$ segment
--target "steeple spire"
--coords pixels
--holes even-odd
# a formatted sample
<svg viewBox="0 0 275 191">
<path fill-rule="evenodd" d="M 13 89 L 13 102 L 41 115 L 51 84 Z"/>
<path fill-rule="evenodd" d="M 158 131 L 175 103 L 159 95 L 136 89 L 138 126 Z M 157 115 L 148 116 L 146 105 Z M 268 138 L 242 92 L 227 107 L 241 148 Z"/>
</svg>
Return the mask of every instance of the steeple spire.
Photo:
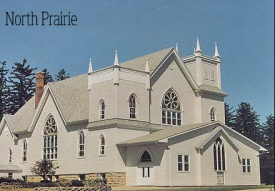
<svg viewBox="0 0 275 191">
<path fill-rule="evenodd" d="M 215 53 L 214 57 L 220 57 L 218 50 L 217 43 L 216 41 L 215 44 Z"/>
<path fill-rule="evenodd" d="M 195 52 L 201 52 L 200 44 L 198 35 L 197 38 L 197 43 Z"/>
<path fill-rule="evenodd" d="M 116 49 L 115 52 L 114 66 L 115 65 L 119 65 L 118 57 L 118 53 Z"/>
<path fill-rule="evenodd" d="M 90 59 L 88 73 L 89 73 L 93 72 L 92 63 L 92 59 Z"/>
</svg>

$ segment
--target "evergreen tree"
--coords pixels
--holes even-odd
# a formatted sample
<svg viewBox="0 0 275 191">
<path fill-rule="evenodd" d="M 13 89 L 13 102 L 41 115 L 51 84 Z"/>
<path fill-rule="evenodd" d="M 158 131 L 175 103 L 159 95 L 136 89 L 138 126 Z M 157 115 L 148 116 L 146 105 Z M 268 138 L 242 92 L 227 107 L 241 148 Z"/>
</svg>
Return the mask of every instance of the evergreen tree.
<svg viewBox="0 0 275 191">
<path fill-rule="evenodd" d="M 266 122 L 267 123 L 263 124 L 264 134 L 264 140 L 263 145 L 268 151 L 268 153 L 263 153 L 260 158 L 261 162 L 261 182 L 268 184 L 274 184 L 274 115 L 271 115 L 267 117 Z"/>
<path fill-rule="evenodd" d="M 6 62 L 4 61 L 5 62 L 0 62 L 0 121 L 2 120 L 3 114 L 8 113 L 7 108 L 7 103 L 8 93 L 9 91 L 7 85 L 7 79 L 8 69 L 6 69 Z"/>
<path fill-rule="evenodd" d="M 69 78 L 69 74 L 64 70 L 66 69 L 61 69 L 56 76 L 56 81 L 59 81 L 64 80 L 68 78 Z"/>
<path fill-rule="evenodd" d="M 239 107 L 236 111 L 236 115 L 234 125 L 234 129 L 243 135 L 252 140 L 256 142 L 256 143 L 260 143 L 261 141 L 262 132 L 261 131 L 261 127 L 259 123 L 259 115 L 253 110 L 253 106 L 252 108 L 249 103 L 243 102 L 242 102 L 238 105 Z"/>
<path fill-rule="evenodd" d="M 12 113 L 13 114 L 29 100 L 32 96 L 35 91 L 35 81 L 34 83 L 35 75 L 34 70 L 38 69 L 36 68 L 31 68 L 30 65 L 27 65 L 27 60 L 23 59 L 23 64 L 16 62 L 12 68 L 13 70 L 9 79 L 11 85 L 10 86 L 11 91 L 10 94 L 11 94 L 9 102 L 10 106 L 9 109 L 11 114 Z"/>
<path fill-rule="evenodd" d="M 52 76 L 45 67 L 42 71 L 43 72 L 45 73 L 45 79 L 44 77 L 45 83 L 43 84 L 47 84 L 49 82 L 53 82 L 54 80 Z"/>
<path fill-rule="evenodd" d="M 229 104 L 225 103 L 225 124 L 228 126 L 233 128 L 234 127 L 235 113 L 234 115 L 235 110 L 233 110 L 233 107 L 230 107 Z"/>
</svg>

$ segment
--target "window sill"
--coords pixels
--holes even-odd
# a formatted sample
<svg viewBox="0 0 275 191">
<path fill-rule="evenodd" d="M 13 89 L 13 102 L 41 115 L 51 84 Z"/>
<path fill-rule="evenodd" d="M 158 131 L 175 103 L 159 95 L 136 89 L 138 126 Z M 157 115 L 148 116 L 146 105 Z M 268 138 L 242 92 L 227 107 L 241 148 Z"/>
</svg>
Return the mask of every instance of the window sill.
<svg viewBox="0 0 275 191">
<path fill-rule="evenodd" d="M 27 163 L 27 161 L 21 161 L 21 163 Z"/>
<path fill-rule="evenodd" d="M 191 173 L 191 171 L 176 171 L 179 173 Z"/>
<path fill-rule="evenodd" d="M 105 157 L 105 154 L 101 154 L 103 155 L 98 155 L 98 157 Z"/>
<path fill-rule="evenodd" d="M 78 156 L 77 159 L 84 159 L 86 157 L 84 156 Z"/>
</svg>

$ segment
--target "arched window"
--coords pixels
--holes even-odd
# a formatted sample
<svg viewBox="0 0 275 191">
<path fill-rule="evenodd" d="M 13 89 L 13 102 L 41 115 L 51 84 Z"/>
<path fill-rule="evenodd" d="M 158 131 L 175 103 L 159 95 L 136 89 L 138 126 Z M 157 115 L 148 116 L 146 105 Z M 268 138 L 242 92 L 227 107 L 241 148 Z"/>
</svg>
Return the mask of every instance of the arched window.
<svg viewBox="0 0 275 191">
<path fill-rule="evenodd" d="M 211 77 L 211 81 L 215 81 L 215 74 L 214 70 L 211 70 L 211 75 L 210 73 Z"/>
<path fill-rule="evenodd" d="M 100 135 L 99 142 L 99 154 L 101 155 L 105 155 L 105 151 L 106 141 L 104 135 Z"/>
<path fill-rule="evenodd" d="M 100 119 L 105 119 L 105 104 L 104 100 L 101 100 L 99 105 L 100 109 Z"/>
<path fill-rule="evenodd" d="M 210 118 L 211 122 L 216 121 L 216 111 L 214 107 L 212 107 L 210 111 Z"/>
<path fill-rule="evenodd" d="M 84 157 L 85 153 L 85 138 L 83 130 L 80 130 L 78 136 L 78 157 Z"/>
<path fill-rule="evenodd" d="M 11 148 L 9 148 L 9 159 L 8 160 L 10 164 L 12 161 L 12 156 L 13 152 Z"/>
<path fill-rule="evenodd" d="M 24 140 L 22 146 L 22 161 L 27 161 L 27 142 L 28 141 Z"/>
<path fill-rule="evenodd" d="M 165 94 L 162 101 L 162 124 L 181 125 L 181 113 L 180 102 L 176 94 L 173 90 L 168 90 Z"/>
<path fill-rule="evenodd" d="M 150 156 L 149 152 L 145 150 L 141 156 L 140 161 L 141 162 L 152 162 L 151 156 Z"/>
<path fill-rule="evenodd" d="M 55 120 L 53 116 L 50 114 L 47 119 L 46 122 L 44 130 L 44 143 L 43 154 L 43 158 L 46 159 L 52 160 L 53 159 L 57 159 L 57 125 Z"/>
<path fill-rule="evenodd" d="M 209 78 L 209 76 L 207 68 L 204 68 L 204 79 L 208 80 Z"/>
<path fill-rule="evenodd" d="M 129 98 L 129 104 L 130 114 L 130 118 L 136 118 L 136 99 L 135 95 L 132 94 Z"/>
<path fill-rule="evenodd" d="M 225 160 L 225 149 L 224 144 L 220 138 L 217 138 L 214 144 L 213 150 L 214 158 L 214 170 L 219 171 L 225 171 L 225 165 L 226 167 Z"/>
</svg>

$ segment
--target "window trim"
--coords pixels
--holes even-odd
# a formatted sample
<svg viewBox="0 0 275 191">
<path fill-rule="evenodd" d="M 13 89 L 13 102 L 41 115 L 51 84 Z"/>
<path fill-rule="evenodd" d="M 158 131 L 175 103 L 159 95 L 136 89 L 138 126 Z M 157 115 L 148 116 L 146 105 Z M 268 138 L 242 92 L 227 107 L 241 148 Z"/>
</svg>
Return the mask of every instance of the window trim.
<svg viewBox="0 0 275 191">
<path fill-rule="evenodd" d="M 242 158 L 242 173 L 245 174 L 252 174 L 252 166 L 251 159 L 249 158 Z M 250 161 L 250 165 L 248 165 L 248 159 Z M 248 172 L 248 167 L 250 167 L 250 172 Z M 243 164 L 243 161 L 245 161 L 245 164 Z M 245 170 L 244 172 L 244 168 L 245 166 Z"/>
<path fill-rule="evenodd" d="M 107 143 L 105 135 L 103 134 L 102 133 L 99 137 L 99 156 L 102 157 L 106 156 L 106 141 Z M 102 148 L 100 147 L 104 147 L 103 148 L 104 153 L 102 155 L 101 150 Z M 102 139 L 104 139 L 104 145 L 102 145 Z"/>
<path fill-rule="evenodd" d="M 27 155 L 28 151 L 28 143 L 26 139 L 24 139 L 22 143 L 22 151 L 21 155 L 22 153 L 21 160 L 21 161 L 25 163 L 26 161 L 27 163 L 27 157 L 28 159 Z M 24 161 L 24 156 L 26 158 Z M 25 150 L 25 146 L 26 144 L 26 148 Z"/>
<path fill-rule="evenodd" d="M 226 154 L 226 149 L 224 143 L 220 137 L 218 137 L 215 141 L 213 147 L 213 158 L 214 156 L 213 160 L 214 166 L 214 171 L 219 172 L 223 172 L 227 171 L 227 167 Z M 218 146 L 220 146 L 220 153 L 217 152 L 219 152 L 218 150 Z M 220 157 L 220 169 L 219 166 L 219 155 Z M 215 154 L 214 150 L 215 152 L 216 150 L 216 156 Z M 215 165 L 215 160 L 216 162 L 216 166 Z M 224 155 L 223 153 L 224 150 Z M 216 168 L 215 170 L 215 166 Z"/>
<path fill-rule="evenodd" d="M 12 162 L 13 156 L 13 152 L 12 147 L 9 147 L 8 152 L 8 163 L 11 164 Z"/>
<path fill-rule="evenodd" d="M 182 124 L 182 117 L 183 119 L 182 112 L 183 114 L 180 98 L 179 100 L 179 96 L 173 88 L 169 88 L 163 95 L 162 97 L 161 104 L 161 123 L 162 125 L 177 126 L 181 126 Z M 179 108 L 180 109 L 176 109 L 166 108 L 169 106 L 166 106 L 164 107 L 165 96 L 170 92 L 174 94 L 177 99 L 177 101 L 176 101 Z M 167 122 L 170 121 L 170 123 Z M 175 119 L 175 124 L 174 122 Z M 174 116 L 176 117 L 173 117 Z"/>
<path fill-rule="evenodd" d="M 77 139 L 77 158 L 85 158 L 85 143 L 86 139 L 85 141 L 86 137 L 84 132 L 81 128 L 78 132 Z M 79 146 L 83 145 L 83 156 L 80 156 L 81 147 Z M 83 142 L 82 144 L 80 143 L 81 139 L 80 135 L 82 134 L 83 136 Z"/>
<path fill-rule="evenodd" d="M 176 162 L 177 166 L 177 172 L 180 173 L 187 173 L 191 172 L 190 167 L 191 166 L 190 163 L 191 159 L 190 161 L 190 154 L 183 154 L 179 153 L 181 154 L 177 154 L 177 164 Z M 185 163 L 186 165 L 185 160 L 185 156 L 189 157 L 188 158 L 188 164 L 187 162 L 188 166 L 188 170 L 185 169 Z M 182 170 L 179 170 L 179 164 L 182 164 Z M 183 161 L 179 162 L 179 156 L 181 156 L 182 160 Z"/>
<path fill-rule="evenodd" d="M 102 98 L 99 103 L 99 119 L 102 120 L 106 119 L 106 105 L 104 100 Z M 102 106 L 104 106 L 104 109 L 102 109 Z"/>
<path fill-rule="evenodd" d="M 205 68 L 203 70 L 203 77 L 205 80 L 209 80 L 209 75 L 208 70 L 209 69 Z"/>
<path fill-rule="evenodd" d="M 210 121 L 213 122 L 217 121 L 217 115 L 216 108 L 215 107 L 211 107 L 209 113 L 210 117 Z"/>
<path fill-rule="evenodd" d="M 57 144 L 58 138 L 57 140 L 58 136 L 58 125 L 57 121 L 52 113 L 50 113 L 47 117 L 45 121 L 42 135 L 43 136 L 42 143 L 42 159 L 52 160 L 53 161 L 58 160 L 58 144 Z M 56 148 L 56 150 L 54 154 L 53 153 L 53 157 L 55 155 L 57 156 L 52 158 L 47 158 L 47 151 L 45 155 L 45 153 L 44 148 L 45 150 L 45 139 L 46 137 L 50 137 L 53 138 L 54 136 L 54 143 L 56 146 L 52 147 L 54 148 Z M 55 123 L 56 128 L 56 132 L 51 134 L 52 135 L 45 135 L 45 131 L 46 125 L 50 117 L 53 118 L 53 119 Z M 51 148 L 51 147 L 46 147 L 47 149 Z M 50 155 L 51 157 L 51 154 Z M 46 159 L 45 157 L 46 156 Z"/>
<path fill-rule="evenodd" d="M 129 115 L 128 115 L 130 119 L 137 119 L 138 117 L 138 106 L 137 108 L 138 104 L 138 100 L 137 97 L 135 93 L 132 93 L 129 97 L 128 99 Z M 130 105 L 131 103 L 131 98 L 133 97 L 135 102 L 134 107 Z M 132 111 L 131 113 L 131 109 L 134 109 L 135 112 L 134 113 L 135 117 L 131 117 Z"/>
<path fill-rule="evenodd" d="M 215 82 L 216 81 L 215 78 L 216 78 L 215 75 L 216 77 L 215 72 L 212 68 L 210 72 L 210 77 L 211 81 Z"/>
</svg>

